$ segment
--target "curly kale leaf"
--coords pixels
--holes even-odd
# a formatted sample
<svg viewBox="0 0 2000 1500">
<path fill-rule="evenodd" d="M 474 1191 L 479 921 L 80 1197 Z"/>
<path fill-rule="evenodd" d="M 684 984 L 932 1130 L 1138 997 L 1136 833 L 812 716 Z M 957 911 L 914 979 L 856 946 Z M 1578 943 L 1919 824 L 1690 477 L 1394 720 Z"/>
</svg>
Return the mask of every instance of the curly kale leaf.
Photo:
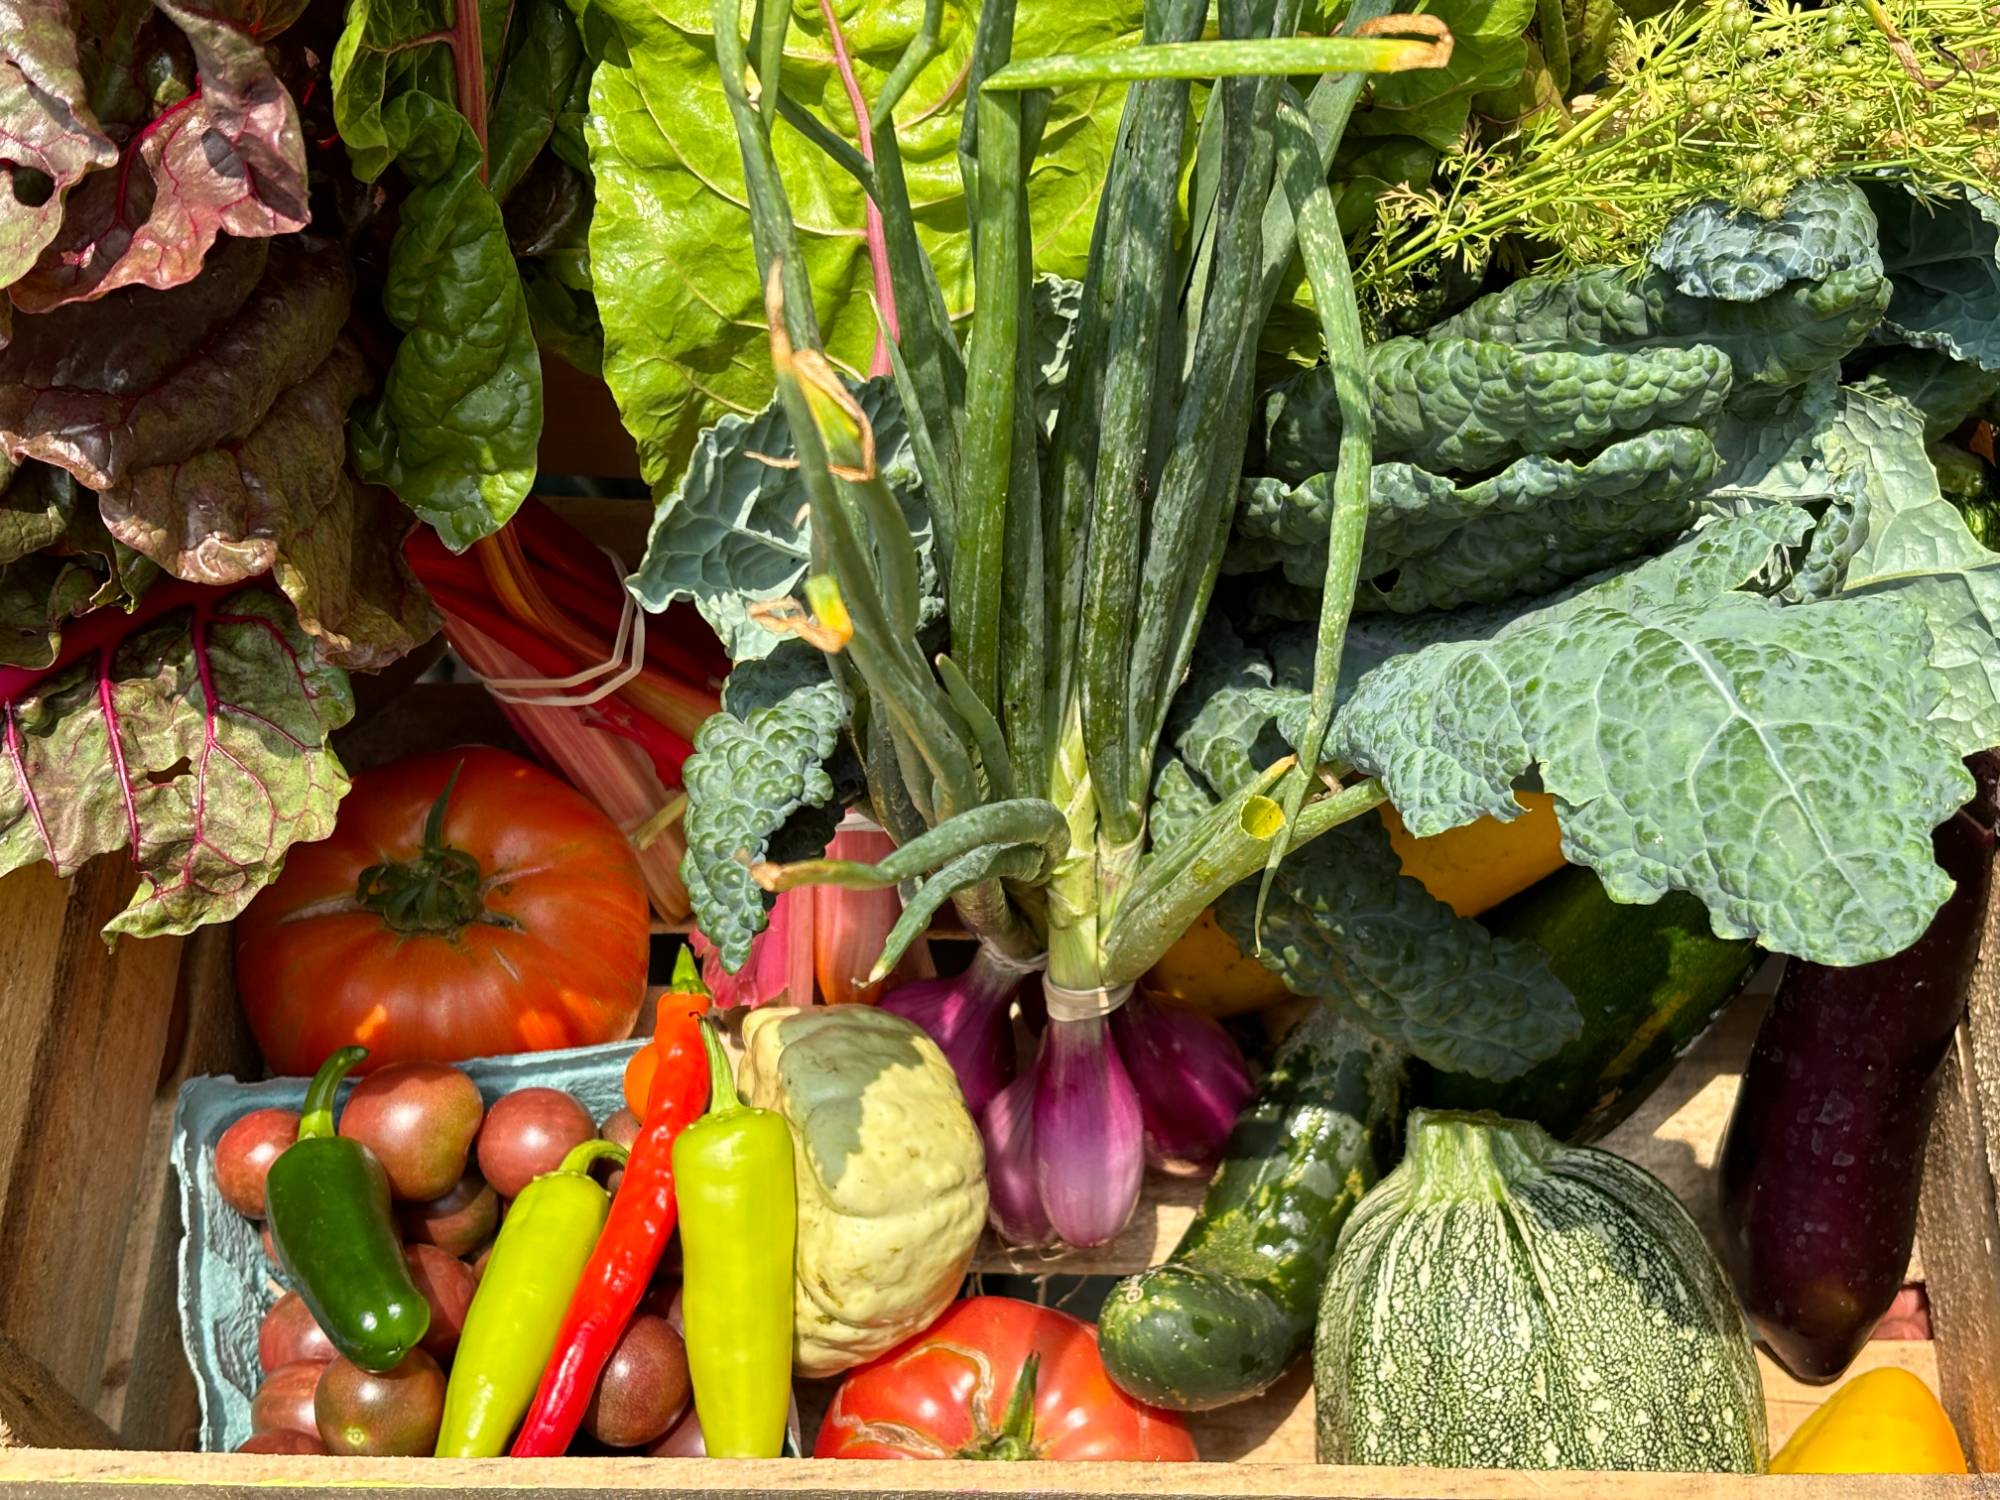
<svg viewBox="0 0 2000 1500">
<path fill-rule="evenodd" d="M 1430 470 L 1479 470 L 1526 455 L 1589 451 L 1621 436 L 1656 426 L 1702 424 L 1722 410 L 1730 391 L 1731 364 L 1722 351 L 1702 345 L 1621 352 L 1519 351 L 1503 344 L 1462 339 L 1438 340 L 1404 337 L 1378 344 L 1369 351 L 1369 392 L 1375 423 L 1375 453 L 1380 458 L 1405 458 Z M 1297 481 L 1331 466 L 1336 456 L 1340 426 L 1330 370 L 1321 365 L 1276 388 L 1266 405 L 1266 457 L 1272 473 Z"/>
<path fill-rule="evenodd" d="M 1534 944 L 1494 937 L 1475 921 L 1458 917 L 1405 874 L 1380 820 L 1371 816 L 1342 825 L 1292 853 L 1281 863 L 1265 911 L 1258 958 L 1296 993 L 1345 1001 L 1366 1027 L 1433 1066 L 1495 1080 L 1510 1079 L 1554 1055 L 1582 1029 L 1576 1001 L 1550 971 L 1546 956 Z M 1216 905 L 1217 920 L 1245 951 L 1251 951 L 1257 893 L 1254 880 L 1231 889 Z"/>
<path fill-rule="evenodd" d="M 1867 500 L 1857 530 L 1863 532 L 1844 573 L 1849 596 L 1896 599 L 1918 610 L 1927 627 L 1930 663 L 1945 680 L 1944 694 L 1930 721 L 1964 755 L 2000 743 L 2000 556 L 1976 541 L 1961 511 L 1944 496 L 1923 442 L 1921 414 L 1900 399 L 1863 388 L 1846 390 L 1835 431 L 1836 463 L 1852 468 Z"/>
<path fill-rule="evenodd" d="M 1900 182 L 1868 182 L 1867 191 L 1881 225 L 1882 251 L 1893 289 L 1885 319 L 1887 328 L 1911 345 L 1939 350 L 1988 370 L 2000 369 L 2000 200 L 1969 190 L 1960 196 L 1919 198 Z"/>
<path fill-rule="evenodd" d="M 1883 270 L 1875 217 L 1861 189 L 1846 179 L 1822 179 L 1804 183 L 1791 194 L 1781 215 L 1771 220 L 1717 201 L 1694 206 L 1671 221 L 1649 256 L 1653 265 L 1672 279 L 1677 290 L 1687 296 L 1750 303 L 1774 294 L 1793 281 L 1819 281 L 1841 272 L 1860 269 L 1880 275 Z"/>
<path fill-rule="evenodd" d="M 739 717 L 731 711 L 712 715 L 699 729 L 684 771 L 687 851 L 681 869 L 700 928 L 720 952 L 727 970 L 735 973 L 749 958 L 751 939 L 765 926 L 769 902 L 750 875 L 749 866 L 770 856 L 773 837 L 801 809 L 825 807 L 836 795 L 826 764 L 837 748 L 845 712 L 837 686 L 822 672 L 816 680 L 800 673 L 788 692 L 776 696 L 768 680 L 749 685 L 749 698 L 765 700 Z"/>
<path fill-rule="evenodd" d="M 1548 592 L 1566 582 L 1623 561 L 1683 532 L 1695 520 L 1718 462 L 1710 439 L 1694 427 L 1662 427 L 1613 444 L 1582 462 L 1541 455 L 1522 457 L 1494 477 L 1463 485 L 1413 465 L 1396 463 L 1375 466 L 1362 569 L 1363 584 L 1356 607 L 1411 612 Z M 1322 473 L 1293 488 L 1269 477 L 1246 482 L 1237 526 L 1239 558 L 1282 565 L 1293 584 L 1317 586 L 1328 521 L 1332 475 Z"/>
<path fill-rule="evenodd" d="M 1776 506 L 1712 525 L 1672 552 L 1478 637 L 1392 659 L 1363 678 L 1337 716 L 1329 753 L 1380 776 L 1411 831 L 1421 837 L 1488 815 L 1511 815 L 1515 780 L 1536 768 L 1557 802 L 1566 857 L 1594 868 L 1615 900 L 1646 903 L 1679 888 L 1701 897 L 1720 937 L 1754 937 L 1768 948 L 1831 964 L 1854 965 L 1902 951 L 1920 936 L 1951 886 L 1931 858 L 1930 830 L 1965 799 L 1970 789 L 1949 724 L 1930 722 L 1945 694 L 1923 612 L 1897 597 L 1844 597 L 1788 607 L 1739 587 L 1804 538 L 1812 518 L 1798 507 Z"/>
<path fill-rule="evenodd" d="M 2000 391 L 2000 365 L 1990 370 L 1933 349 L 1912 348 L 1899 350 L 1870 368 L 1863 386 L 1880 387 L 1908 402 L 1923 415 L 1926 439 L 1935 440 L 1953 433 L 1965 420 L 1991 407 Z"/>
<path fill-rule="evenodd" d="M 804 483 L 790 461 L 795 452 L 783 408 L 774 400 L 751 419 L 728 415 L 702 433 L 681 480 L 657 509 L 643 560 L 627 584 L 650 611 L 662 611 L 677 599 L 689 599 L 720 636 L 733 661 L 767 656 L 785 637 L 759 623 L 760 606 L 791 597 L 805 575 L 811 548 Z M 852 390 L 874 434 L 876 461 L 881 474 L 901 502 L 919 548 L 927 618 L 936 612 L 938 587 L 931 551 L 931 525 L 908 428 L 892 382 L 885 377 L 858 384 Z"/>
<path fill-rule="evenodd" d="M 1574 1001 L 1532 946 L 1498 941 L 1402 875 L 1381 821 L 1371 814 L 1334 830 L 1286 856 L 1267 906 L 1260 960 L 1299 994 L 1343 1000 L 1372 1029 L 1436 1065 L 1494 1078 L 1508 1078 L 1559 1049 L 1580 1026 Z M 1156 779 L 1150 831 L 1155 849 L 1171 849 L 1221 797 L 1290 749 L 1309 712 L 1311 633 L 1294 631 L 1253 649 L 1212 616 L 1196 653 L 1199 666 L 1177 700 L 1169 732 L 1180 757 L 1167 761 Z M 1250 953 L 1258 880 L 1234 887 L 1217 905 L 1217 916 Z"/>
</svg>

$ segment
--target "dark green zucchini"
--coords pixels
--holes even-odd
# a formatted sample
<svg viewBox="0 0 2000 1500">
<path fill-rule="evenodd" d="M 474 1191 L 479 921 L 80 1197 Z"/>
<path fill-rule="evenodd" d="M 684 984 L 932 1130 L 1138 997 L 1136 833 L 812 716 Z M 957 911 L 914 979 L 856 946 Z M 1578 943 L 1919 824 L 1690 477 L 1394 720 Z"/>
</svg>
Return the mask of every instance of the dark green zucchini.
<svg viewBox="0 0 2000 1500">
<path fill-rule="evenodd" d="M 1402 1108 L 1403 1064 L 1397 1051 L 1338 1017 L 1329 1004 L 1310 1013 L 1287 1038 L 1255 1097 L 1240 1116 L 1200 1209 L 1168 1262 L 1118 1283 L 1099 1314 L 1099 1347 L 1114 1382 L 1139 1400 L 1175 1410 L 1204 1410 L 1257 1395 L 1277 1379 L 1307 1346 L 1339 1228 L 1367 1190 L 1393 1163 Z"/>
<path fill-rule="evenodd" d="M 1678 1059 L 1741 988 L 1758 961 L 1754 943 L 1716 938 L 1701 902 L 1689 894 L 1675 891 L 1651 906 L 1615 903 L 1589 868 L 1569 865 L 1481 918 L 1496 935 L 1534 942 L 1548 954 L 1551 970 L 1573 993 L 1584 1021 L 1581 1034 L 1553 1058 L 1506 1083 L 1420 1068 L 1413 1084 L 1417 1103 L 1431 1109 L 1490 1110 L 1511 1118 L 1532 1120 L 1556 1137 L 1582 1143 L 1599 1139 L 1625 1118 L 1662 1082 Z"/>
</svg>

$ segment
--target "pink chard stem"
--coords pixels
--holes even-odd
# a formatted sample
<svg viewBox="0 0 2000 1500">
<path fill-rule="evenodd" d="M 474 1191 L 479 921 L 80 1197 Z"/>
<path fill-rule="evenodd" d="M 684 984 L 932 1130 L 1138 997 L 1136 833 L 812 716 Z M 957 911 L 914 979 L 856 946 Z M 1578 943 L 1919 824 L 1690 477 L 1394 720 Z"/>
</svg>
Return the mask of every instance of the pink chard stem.
<svg viewBox="0 0 2000 1500">
<path fill-rule="evenodd" d="M 879 209 L 871 195 L 865 202 L 865 240 L 869 254 L 876 300 L 882 315 L 869 370 L 870 377 L 885 375 L 891 371 L 887 339 L 901 340 L 894 291 L 889 269 L 885 230 Z M 859 84 L 847 43 L 831 0 L 820 0 L 820 10 L 828 27 L 837 67 L 857 122 L 858 148 L 863 159 L 872 166 L 875 160 L 869 109 Z"/>
</svg>

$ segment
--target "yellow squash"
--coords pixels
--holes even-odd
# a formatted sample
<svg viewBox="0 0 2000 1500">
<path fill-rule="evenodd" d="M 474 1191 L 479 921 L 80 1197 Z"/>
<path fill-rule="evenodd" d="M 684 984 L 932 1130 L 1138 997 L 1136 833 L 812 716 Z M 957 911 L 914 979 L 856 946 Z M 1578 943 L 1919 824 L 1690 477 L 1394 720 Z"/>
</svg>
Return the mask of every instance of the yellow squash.
<svg viewBox="0 0 2000 1500">
<path fill-rule="evenodd" d="M 1432 895 L 1462 916 L 1477 916 L 1563 866 L 1553 797 L 1542 793 L 1516 793 L 1526 812 L 1511 823 L 1488 818 L 1426 838 L 1412 837 L 1393 808 L 1385 805 L 1380 812 L 1404 873 L 1418 879 Z M 1151 970 L 1146 980 L 1148 991 L 1167 1003 L 1220 1018 L 1267 1009 L 1291 998 L 1286 986 L 1257 960 L 1242 953 L 1210 913 L 1206 912 Z"/>
<path fill-rule="evenodd" d="M 1920 1378 L 1901 1368 L 1885 1367 L 1864 1373 L 1843 1385 L 1807 1419 L 1770 1463 L 1770 1472 L 1782 1474 L 1889 1473 L 1967 1473 L 1967 1461 L 1952 1424 L 1934 1394 Z"/>
<path fill-rule="evenodd" d="M 1463 917 L 1477 916 L 1527 888 L 1564 865 L 1553 797 L 1545 793 L 1516 792 L 1516 799 L 1528 811 L 1510 823 L 1487 817 L 1424 839 L 1411 835 L 1392 806 L 1382 807 L 1382 817 L 1404 873 L 1418 879 L 1432 895 Z"/>
</svg>

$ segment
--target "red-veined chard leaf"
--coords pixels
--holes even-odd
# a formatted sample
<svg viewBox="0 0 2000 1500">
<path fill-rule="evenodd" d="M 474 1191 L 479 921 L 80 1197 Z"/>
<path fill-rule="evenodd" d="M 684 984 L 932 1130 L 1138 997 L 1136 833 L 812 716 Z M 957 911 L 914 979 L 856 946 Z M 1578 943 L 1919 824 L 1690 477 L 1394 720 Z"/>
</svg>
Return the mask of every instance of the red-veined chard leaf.
<svg viewBox="0 0 2000 1500">
<path fill-rule="evenodd" d="M 10 285 L 26 272 L 61 229 L 67 194 L 87 173 L 115 164 L 119 151 L 90 110 L 80 69 L 76 35 L 66 0 L 0 0 L 0 121 L 5 121 L 6 143 L 0 147 L 0 289 Z M 46 192 L 25 180 L 24 173 L 47 178 Z"/>
<path fill-rule="evenodd" d="M 169 292 L 132 286 L 90 303 L 68 305 L 44 316 L 20 319 L 12 342 L 0 355 L 0 445 L 12 453 L 60 465 L 94 490 L 117 483 L 132 469 L 182 460 L 254 428 L 276 397 L 323 361 L 345 320 L 352 282 L 344 251 L 325 239 L 289 235 L 275 242 L 230 239 L 216 250 L 207 273 Z"/>
<path fill-rule="evenodd" d="M 78 659 L 45 675 L 0 669 L 0 872 L 44 860 L 65 875 L 97 855 L 127 849 L 143 877 L 131 903 L 106 929 L 107 935 L 179 933 L 235 914 L 277 873 L 292 843 L 327 837 L 348 781 L 326 740 L 353 712 L 345 673 L 321 662 L 282 597 L 255 587 L 230 594 L 175 584 L 154 590 L 133 623 L 115 615 L 94 617 L 138 627 L 85 649 L 65 643 Z"/>
<path fill-rule="evenodd" d="M 153 0 L 158 10 L 178 27 L 194 57 L 194 87 L 130 132 L 118 153 L 116 169 L 95 172 L 71 192 L 59 228 L 28 273 L 12 286 L 12 300 L 23 311 L 43 311 L 136 285 L 165 290 L 196 277 L 219 235 L 260 238 L 298 231 L 309 221 L 304 145 L 296 103 L 272 67 L 265 49 L 272 35 L 295 19 L 299 7 L 266 8 Z"/>
</svg>

